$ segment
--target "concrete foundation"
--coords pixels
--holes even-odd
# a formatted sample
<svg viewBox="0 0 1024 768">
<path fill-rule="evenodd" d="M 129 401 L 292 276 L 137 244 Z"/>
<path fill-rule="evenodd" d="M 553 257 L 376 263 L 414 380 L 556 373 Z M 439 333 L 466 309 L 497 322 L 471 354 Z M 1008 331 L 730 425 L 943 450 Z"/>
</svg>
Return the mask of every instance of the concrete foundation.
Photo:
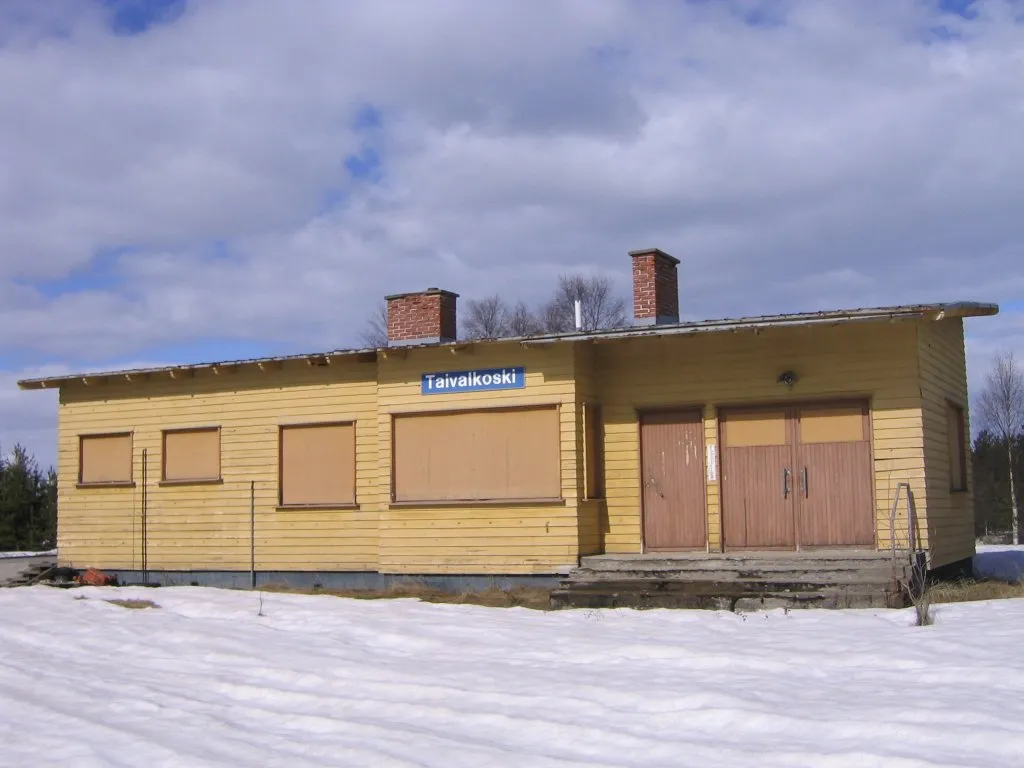
<svg viewBox="0 0 1024 768">
<path fill-rule="evenodd" d="M 507 590 L 518 587 L 555 588 L 563 577 L 554 575 L 430 575 L 383 574 L 376 572 L 300 571 L 256 571 L 255 576 L 256 589 L 276 586 L 307 590 L 384 590 L 394 585 L 415 584 L 450 593 L 480 591 L 495 589 Z M 198 586 L 238 589 L 250 589 L 252 584 L 252 574 L 248 571 L 150 571 L 146 574 L 139 570 L 110 570 L 105 572 L 116 578 L 120 585 Z"/>
</svg>

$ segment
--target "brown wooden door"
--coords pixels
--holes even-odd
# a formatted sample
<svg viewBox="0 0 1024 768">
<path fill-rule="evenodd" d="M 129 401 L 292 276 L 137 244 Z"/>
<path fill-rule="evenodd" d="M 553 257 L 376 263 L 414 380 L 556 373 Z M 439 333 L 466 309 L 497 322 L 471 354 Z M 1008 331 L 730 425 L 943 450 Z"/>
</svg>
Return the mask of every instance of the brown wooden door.
<svg viewBox="0 0 1024 768">
<path fill-rule="evenodd" d="M 792 427 L 788 409 L 727 411 L 722 413 L 722 473 L 721 482 L 723 538 L 724 546 L 729 549 L 790 549 L 796 546 L 794 477 L 792 472 L 793 462 Z"/>
<path fill-rule="evenodd" d="M 795 413 L 797 424 L 794 472 L 798 473 L 797 483 L 797 515 L 800 545 L 809 547 L 873 545 L 875 540 L 872 470 L 868 411 L 866 405 L 804 407 Z"/>
<path fill-rule="evenodd" d="M 645 413 L 641 417 L 641 449 L 643 501 L 643 525 L 645 549 L 650 551 L 667 550 L 704 549 L 706 545 L 706 520 L 704 462 L 704 437 L 701 413 L 693 411 Z"/>
</svg>

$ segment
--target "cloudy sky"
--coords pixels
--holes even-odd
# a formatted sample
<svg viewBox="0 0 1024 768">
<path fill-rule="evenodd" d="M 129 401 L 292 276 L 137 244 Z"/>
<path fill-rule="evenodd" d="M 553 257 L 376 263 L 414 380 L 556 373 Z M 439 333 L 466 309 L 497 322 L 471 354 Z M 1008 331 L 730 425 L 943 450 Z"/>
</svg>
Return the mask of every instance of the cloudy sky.
<svg viewBox="0 0 1024 768">
<path fill-rule="evenodd" d="M 470 298 L 495 292 L 537 301 L 560 272 L 604 273 L 628 294 L 628 249 L 657 245 L 681 259 L 681 308 L 688 318 L 927 301 L 999 301 L 1000 317 L 968 321 L 971 382 L 979 381 L 994 350 L 1024 347 L 1024 3 L 1005 0 L 678 0 L 373 1 L 311 0 L 2 0 L 0 21 L 0 447 L 22 441 L 46 464 L 54 457 L 56 402 L 53 393 L 16 391 L 17 378 L 65 372 L 317 350 L 354 345 L 377 300 L 388 293 L 440 285 Z"/>
</svg>

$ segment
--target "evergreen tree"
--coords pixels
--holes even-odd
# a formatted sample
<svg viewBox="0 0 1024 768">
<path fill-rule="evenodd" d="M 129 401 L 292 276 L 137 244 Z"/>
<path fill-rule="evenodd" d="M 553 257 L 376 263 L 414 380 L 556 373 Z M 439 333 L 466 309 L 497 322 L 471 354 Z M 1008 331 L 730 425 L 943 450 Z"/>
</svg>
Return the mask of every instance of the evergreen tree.
<svg viewBox="0 0 1024 768">
<path fill-rule="evenodd" d="M 1009 495 L 1009 469 L 1006 457 L 1012 453 L 1014 457 L 1014 475 L 1019 478 L 1024 476 L 1024 435 L 1017 437 L 1012 452 L 1008 451 L 1006 441 L 987 430 L 983 430 L 974 441 L 971 451 L 974 505 L 975 509 L 975 526 L 977 535 L 1007 535 L 1012 529 L 1012 506 Z M 1016 483 L 1015 488 L 1019 508 L 1023 501 L 1020 484 Z"/>
<path fill-rule="evenodd" d="M 53 548 L 56 538 L 56 490 L 57 486 L 56 473 L 52 468 L 45 473 L 40 470 L 36 461 L 22 445 L 15 445 L 9 456 L 0 455 L 0 551 L 32 551 Z"/>
</svg>

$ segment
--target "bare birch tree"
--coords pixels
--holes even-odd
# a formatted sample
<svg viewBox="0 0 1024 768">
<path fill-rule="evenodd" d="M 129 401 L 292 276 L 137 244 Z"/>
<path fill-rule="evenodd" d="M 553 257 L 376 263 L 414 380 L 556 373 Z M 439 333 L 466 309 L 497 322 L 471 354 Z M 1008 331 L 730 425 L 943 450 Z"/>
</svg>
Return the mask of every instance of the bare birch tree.
<svg viewBox="0 0 1024 768">
<path fill-rule="evenodd" d="M 543 332 L 543 327 L 541 323 L 535 315 L 524 302 L 519 300 L 508 315 L 507 326 L 509 335 L 514 336 L 526 336 L 537 335 Z"/>
<path fill-rule="evenodd" d="M 546 332 L 563 333 L 575 330 L 575 301 L 580 300 L 582 308 L 582 330 L 590 331 L 624 326 L 626 321 L 625 302 L 622 298 L 614 295 L 611 281 L 605 276 L 561 275 L 553 298 L 542 308 L 541 316 Z"/>
<path fill-rule="evenodd" d="M 360 335 L 362 341 L 366 347 L 379 348 L 387 346 L 388 337 L 387 330 L 387 306 L 386 302 L 381 302 L 376 306 L 368 320 L 366 326 Z"/>
<path fill-rule="evenodd" d="M 1012 534 L 1014 544 L 1020 544 L 1020 521 L 1014 474 L 1014 450 L 1016 438 L 1024 432 L 1024 372 L 1011 351 L 997 354 L 977 402 L 980 417 L 984 426 L 1006 444 L 1008 468 Z"/>
<path fill-rule="evenodd" d="M 471 339 L 490 339 L 499 338 L 511 335 L 509 328 L 509 312 L 504 301 L 498 294 L 479 300 L 470 300 L 467 304 L 466 319 L 464 323 L 464 335 Z"/>
</svg>

